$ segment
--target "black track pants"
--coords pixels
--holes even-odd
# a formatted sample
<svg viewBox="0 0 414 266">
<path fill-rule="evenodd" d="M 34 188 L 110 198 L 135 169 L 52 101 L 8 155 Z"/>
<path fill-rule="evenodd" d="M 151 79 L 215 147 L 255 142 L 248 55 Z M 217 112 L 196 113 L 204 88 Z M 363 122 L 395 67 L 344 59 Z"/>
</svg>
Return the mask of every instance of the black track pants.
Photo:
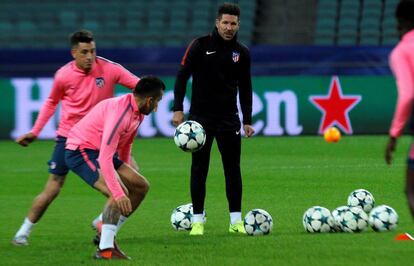
<svg viewBox="0 0 414 266">
<path fill-rule="evenodd" d="M 210 152 L 214 138 L 215 138 L 221 155 L 226 183 L 226 195 L 228 200 L 230 212 L 241 212 L 242 187 L 242 183 L 240 167 L 241 141 L 240 131 L 206 131 L 207 137 L 205 145 L 201 150 L 192 154 L 191 179 L 191 194 L 194 212 L 196 214 L 203 214 L 206 191 L 206 182 L 210 159 Z"/>
</svg>

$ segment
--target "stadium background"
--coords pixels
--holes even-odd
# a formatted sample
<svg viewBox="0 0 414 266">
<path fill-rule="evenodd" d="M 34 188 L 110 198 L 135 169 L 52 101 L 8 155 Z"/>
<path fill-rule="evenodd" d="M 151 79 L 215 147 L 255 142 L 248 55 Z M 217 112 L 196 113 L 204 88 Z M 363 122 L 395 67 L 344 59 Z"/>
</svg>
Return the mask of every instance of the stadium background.
<svg viewBox="0 0 414 266">
<path fill-rule="evenodd" d="M 190 202 L 189 182 L 190 154 L 181 152 L 170 138 L 140 138 L 134 143 L 133 152 L 142 172 L 151 183 L 150 193 L 139 210 L 124 226 L 117 238 L 122 248 L 133 260 L 118 265 L 212 265 L 387 265 L 413 265 L 412 241 L 393 241 L 397 234 L 407 232 L 413 235 L 414 228 L 404 192 L 407 149 L 412 141 L 410 136 L 399 138 L 392 168 L 384 163 L 383 154 L 388 139 L 387 132 L 396 100 L 395 82 L 388 67 L 388 55 L 397 41 L 394 16 L 395 0 L 259 0 L 235 1 L 241 4 L 242 16 L 240 38 L 251 49 L 254 90 L 254 125 L 260 135 L 279 136 L 243 138 L 241 164 L 243 176 L 243 214 L 254 208 L 263 208 L 271 214 L 275 222 L 273 232 L 265 237 L 246 237 L 228 234 L 228 215 L 222 164 L 217 145 L 213 145 L 207 188 L 206 209 L 208 216 L 204 238 L 192 238 L 186 233 L 173 230 L 170 223 L 171 211 L 177 206 Z M 56 1 L 0 0 L 0 176 L 2 182 L 0 188 L 0 235 L 1 265 L 101 265 L 90 258 L 96 251 L 90 240 L 96 233 L 90 229 L 90 222 L 102 209 L 104 198 L 93 192 L 76 174 L 70 173 L 60 194 L 31 234 L 30 246 L 20 249 L 9 244 L 24 218 L 32 200 L 41 190 L 46 179 L 48 162 L 54 144 L 52 140 L 36 141 L 27 149 L 21 148 L 10 139 L 29 130 L 51 86 L 55 70 L 70 59 L 68 34 L 83 27 L 94 31 L 97 42 L 98 54 L 123 64 L 138 75 L 155 74 L 162 76 L 169 87 L 157 113 L 142 125 L 140 136 L 166 136 L 172 134 L 170 110 L 174 77 L 187 44 L 193 38 L 212 31 L 215 9 L 223 1 L 193 0 L 156 0 Z M 377 205 L 388 204 L 399 213 L 399 228 L 387 233 L 377 233 L 370 229 L 360 234 L 307 234 L 302 226 L 303 212 L 310 207 L 318 205 L 332 209 L 345 204 L 349 192 L 362 187 L 374 194 Z M 343 95 L 347 97 L 359 96 L 360 100 L 348 113 L 354 136 L 344 136 L 339 143 L 328 144 L 317 134 L 323 113 L 310 101 L 310 97 L 328 95 L 331 79 L 337 75 Z M 54 138 L 55 118 L 42 132 L 42 138 Z"/>
<path fill-rule="evenodd" d="M 392 48 L 398 42 L 394 12 L 398 0 L 240 0 L 235 2 L 241 6 L 241 27 L 238 39 L 250 48 L 252 56 L 252 69 L 254 88 L 254 126 L 258 134 L 274 136 L 287 135 L 315 135 L 320 133 L 320 126 L 323 114 L 311 101 L 311 96 L 328 96 L 332 76 L 338 76 L 344 96 L 359 96 L 361 100 L 348 111 L 350 130 L 341 130 L 347 134 L 367 134 L 386 133 L 394 108 L 396 94 L 395 83 L 388 67 L 388 56 Z M 142 137 L 169 136 L 174 132 L 170 122 L 173 84 L 180 60 L 188 43 L 194 38 L 208 33 L 213 29 L 216 9 L 224 1 L 184 0 L 159 0 L 155 1 L 133 0 L 110 0 L 106 1 L 78 0 L 64 2 L 48 0 L 38 2 L 2 0 L 0 12 L 0 86 L 2 93 L 0 100 L 1 125 L 0 138 L 6 139 L 15 137 L 30 130 L 40 106 L 49 93 L 54 71 L 71 59 L 68 42 L 68 34 L 83 27 L 94 32 L 97 44 L 97 53 L 121 64 L 139 76 L 147 74 L 160 75 L 167 83 L 168 91 L 159 111 L 148 119 L 141 129 Z M 57 122 L 54 118 L 43 131 L 40 138 L 53 138 Z"/>
</svg>

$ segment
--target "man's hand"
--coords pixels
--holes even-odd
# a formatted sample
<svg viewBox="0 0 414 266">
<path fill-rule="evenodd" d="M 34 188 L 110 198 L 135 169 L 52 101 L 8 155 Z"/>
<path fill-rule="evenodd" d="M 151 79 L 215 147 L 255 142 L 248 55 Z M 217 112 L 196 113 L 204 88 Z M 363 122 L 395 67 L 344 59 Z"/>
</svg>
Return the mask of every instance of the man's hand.
<svg viewBox="0 0 414 266">
<path fill-rule="evenodd" d="M 121 212 L 122 215 L 125 216 L 129 215 L 132 211 L 131 203 L 128 197 L 124 196 L 115 201 L 116 203 Z"/>
<path fill-rule="evenodd" d="M 243 126 L 243 127 L 245 134 L 246 137 L 251 137 L 255 132 L 255 131 L 251 125 L 247 125 L 247 124 Z"/>
<path fill-rule="evenodd" d="M 395 150 L 396 144 L 397 142 L 397 138 L 395 137 L 390 137 L 388 143 L 386 147 L 385 154 L 385 160 L 388 165 L 391 165 L 393 157 L 393 153 Z"/>
<path fill-rule="evenodd" d="M 173 114 L 173 116 L 172 121 L 174 126 L 177 126 L 183 122 L 184 122 L 184 115 L 183 111 L 175 111 Z"/>
<path fill-rule="evenodd" d="M 22 146 L 26 147 L 37 138 L 35 135 L 29 132 L 19 137 L 15 140 L 15 142 Z"/>
</svg>

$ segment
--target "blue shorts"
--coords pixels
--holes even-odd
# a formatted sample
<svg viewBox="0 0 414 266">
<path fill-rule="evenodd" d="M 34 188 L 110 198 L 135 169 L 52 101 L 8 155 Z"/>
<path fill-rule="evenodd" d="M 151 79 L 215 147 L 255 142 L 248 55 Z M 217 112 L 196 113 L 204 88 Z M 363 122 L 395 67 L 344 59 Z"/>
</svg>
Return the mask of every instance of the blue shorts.
<svg viewBox="0 0 414 266">
<path fill-rule="evenodd" d="M 55 140 L 56 144 L 53 152 L 52 157 L 48 162 L 49 168 L 49 173 L 61 176 L 65 176 L 69 171 L 69 169 L 66 164 L 65 159 L 65 150 L 66 138 L 61 136 L 57 136 Z"/>
<path fill-rule="evenodd" d="M 99 164 L 97 160 L 99 156 L 99 151 L 95 150 L 87 149 L 79 149 L 75 150 L 76 151 L 66 149 L 65 153 L 65 157 L 66 163 L 70 170 L 71 170 L 83 179 L 87 183 L 91 186 L 94 187 L 95 182 L 99 179 L 99 174 L 98 170 L 99 168 Z M 114 168 L 117 169 L 124 163 L 119 159 L 117 154 L 114 154 L 113 160 Z"/>
</svg>

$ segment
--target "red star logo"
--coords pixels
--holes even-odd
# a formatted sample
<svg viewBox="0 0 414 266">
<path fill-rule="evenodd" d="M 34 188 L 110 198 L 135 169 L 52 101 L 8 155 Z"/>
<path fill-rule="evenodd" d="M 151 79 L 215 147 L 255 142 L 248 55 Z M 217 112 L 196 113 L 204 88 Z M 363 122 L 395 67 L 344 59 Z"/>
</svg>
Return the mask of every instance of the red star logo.
<svg viewBox="0 0 414 266">
<path fill-rule="evenodd" d="M 320 124 L 319 129 L 319 133 L 322 134 L 328 128 L 332 126 L 336 126 L 343 130 L 346 134 L 352 134 L 352 126 L 349 117 L 348 113 L 358 104 L 361 99 L 361 95 L 351 95 L 343 96 L 339 80 L 337 76 L 332 76 L 331 82 L 328 95 L 313 95 L 309 97 L 309 99 L 313 105 L 317 107 L 323 114 Z"/>
</svg>

